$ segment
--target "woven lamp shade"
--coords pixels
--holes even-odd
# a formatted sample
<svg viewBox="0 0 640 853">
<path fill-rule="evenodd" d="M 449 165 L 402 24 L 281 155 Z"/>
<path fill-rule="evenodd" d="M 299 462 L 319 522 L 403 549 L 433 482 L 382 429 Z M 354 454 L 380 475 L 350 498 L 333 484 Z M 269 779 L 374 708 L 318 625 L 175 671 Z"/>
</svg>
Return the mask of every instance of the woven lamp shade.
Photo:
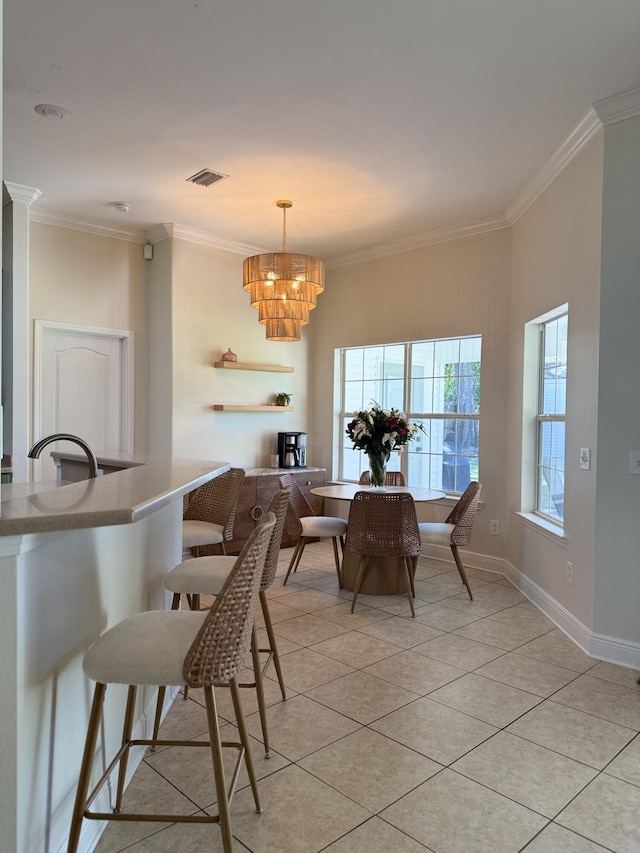
<svg viewBox="0 0 640 853">
<path fill-rule="evenodd" d="M 266 253 L 245 258 L 243 266 L 243 288 L 250 294 L 251 306 L 258 309 L 260 323 L 266 326 L 266 339 L 280 341 L 300 341 L 300 328 L 309 322 L 309 311 L 316 307 L 317 294 L 324 291 L 324 262 L 309 255 L 286 252 L 286 212 L 293 204 L 287 200 L 279 200 L 275 205 L 283 210 L 283 229 L 282 252 Z"/>
<path fill-rule="evenodd" d="M 297 253 L 277 252 L 252 256 L 244 260 L 243 269 L 243 286 L 248 292 L 253 284 L 262 284 L 266 286 L 279 282 L 295 282 L 299 285 L 308 284 L 317 294 L 324 291 L 324 262 L 311 256 Z"/>
</svg>

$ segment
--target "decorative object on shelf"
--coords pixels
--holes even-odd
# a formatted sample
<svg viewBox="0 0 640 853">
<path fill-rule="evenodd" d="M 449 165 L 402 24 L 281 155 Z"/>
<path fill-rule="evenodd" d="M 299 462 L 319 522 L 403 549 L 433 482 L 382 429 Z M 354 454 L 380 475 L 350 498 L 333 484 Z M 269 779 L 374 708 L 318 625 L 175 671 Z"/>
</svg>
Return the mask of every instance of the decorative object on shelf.
<svg viewBox="0 0 640 853">
<path fill-rule="evenodd" d="M 361 449 L 368 455 L 370 474 L 371 488 L 383 490 L 387 464 L 392 451 L 402 452 L 404 446 L 413 439 L 418 431 L 424 432 L 422 424 L 409 421 L 404 413 L 392 408 L 388 411 L 384 410 L 373 400 L 371 409 L 358 412 L 355 418 L 347 425 L 346 432 L 354 445 L 354 449 Z"/>
<path fill-rule="evenodd" d="M 267 253 L 246 258 L 243 265 L 243 287 L 250 295 L 251 305 L 259 310 L 259 322 L 266 326 L 266 339 L 277 341 L 300 341 L 300 328 L 309 322 L 309 311 L 316 307 L 316 295 L 324 290 L 324 262 L 308 255 L 286 252 L 286 211 L 293 206 L 290 200 L 280 200 L 275 203 L 283 212 L 282 252 Z"/>
<path fill-rule="evenodd" d="M 289 406 L 292 395 L 284 392 L 275 394 L 275 406 Z"/>
<path fill-rule="evenodd" d="M 229 348 L 222 356 L 222 361 L 227 362 L 237 362 L 237 355 Z"/>
</svg>

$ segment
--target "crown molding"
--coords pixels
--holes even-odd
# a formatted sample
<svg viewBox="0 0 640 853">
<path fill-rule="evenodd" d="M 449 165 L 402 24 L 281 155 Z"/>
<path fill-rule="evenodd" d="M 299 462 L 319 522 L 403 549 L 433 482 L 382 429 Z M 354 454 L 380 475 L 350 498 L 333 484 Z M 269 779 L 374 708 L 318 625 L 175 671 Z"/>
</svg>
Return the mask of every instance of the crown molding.
<svg viewBox="0 0 640 853">
<path fill-rule="evenodd" d="M 507 208 L 505 212 L 507 219 L 512 226 L 569 164 L 603 129 L 603 125 L 595 110 L 590 108 L 566 139 L 551 156 L 530 182 L 525 186 Z"/>
<path fill-rule="evenodd" d="M 37 201 L 42 194 L 39 189 L 16 183 L 5 181 L 3 183 L 3 206 L 11 202 L 23 202 L 30 205 Z"/>
<path fill-rule="evenodd" d="M 120 229 L 101 225 L 82 219 L 69 216 L 53 210 L 40 207 L 35 207 L 30 213 L 30 220 L 78 231 L 119 239 L 131 242 L 143 244 L 147 242 L 145 232 L 140 229 Z"/>
<path fill-rule="evenodd" d="M 261 254 L 270 250 L 250 244 L 232 240 L 223 237 L 206 231 L 190 227 L 174 224 L 173 237 L 189 242 L 207 246 L 218 249 L 248 256 L 255 254 Z"/>
<path fill-rule="evenodd" d="M 409 251 L 440 243 L 473 236 L 509 227 L 510 223 L 502 213 L 493 216 L 457 225 L 445 227 L 365 248 L 340 256 L 335 256 L 325 260 L 325 267 L 329 269 Z"/>
<path fill-rule="evenodd" d="M 632 90 L 597 101 L 593 106 L 601 121 L 605 126 L 630 118 L 640 115 L 640 87 Z"/>
</svg>

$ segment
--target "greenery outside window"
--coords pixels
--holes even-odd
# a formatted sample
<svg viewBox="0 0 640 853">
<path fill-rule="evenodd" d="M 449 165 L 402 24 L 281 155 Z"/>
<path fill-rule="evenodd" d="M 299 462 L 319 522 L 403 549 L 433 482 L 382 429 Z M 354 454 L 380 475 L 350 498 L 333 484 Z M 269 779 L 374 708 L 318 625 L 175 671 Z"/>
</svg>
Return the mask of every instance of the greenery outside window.
<svg viewBox="0 0 640 853">
<path fill-rule="evenodd" d="M 422 422 L 425 432 L 419 432 L 401 455 L 392 453 L 387 470 L 402 470 L 409 485 L 443 490 L 450 493 L 462 493 L 470 481 L 478 479 L 481 336 L 474 336 L 344 349 L 340 351 L 341 389 L 339 476 L 343 480 L 356 482 L 368 466 L 366 455 L 354 449 L 345 432 L 347 424 L 358 411 L 369 408 L 373 400 L 385 409 L 396 408 L 406 413 L 410 420 Z"/>
</svg>

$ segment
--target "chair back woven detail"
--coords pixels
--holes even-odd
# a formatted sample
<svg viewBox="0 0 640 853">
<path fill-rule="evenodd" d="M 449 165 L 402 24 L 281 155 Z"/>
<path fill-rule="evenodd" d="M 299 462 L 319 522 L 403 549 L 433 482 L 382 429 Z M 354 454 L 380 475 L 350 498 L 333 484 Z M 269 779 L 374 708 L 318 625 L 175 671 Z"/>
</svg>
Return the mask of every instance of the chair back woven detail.
<svg viewBox="0 0 640 853">
<path fill-rule="evenodd" d="M 277 571 L 280 548 L 289 502 L 290 490 L 289 487 L 280 490 L 273 496 L 267 511 L 275 514 L 275 523 L 267 551 L 260 587 L 260 591 L 266 591 L 273 583 Z"/>
<path fill-rule="evenodd" d="M 227 682 L 237 674 L 250 647 L 255 608 L 260 587 L 266 554 L 276 520 L 274 513 L 267 513 L 264 519 L 253 531 L 207 615 L 184 660 L 183 673 L 185 684 L 191 687 L 204 687 Z"/>
<path fill-rule="evenodd" d="M 359 491 L 354 495 L 350 509 L 345 547 L 355 553 L 374 556 L 419 556 L 421 549 L 421 541 L 413 498 L 408 493 L 376 492 Z"/>
<path fill-rule="evenodd" d="M 406 483 L 404 475 L 401 471 L 387 471 L 385 474 L 385 485 L 405 487 Z M 370 485 L 370 471 L 364 471 L 361 475 L 359 481 L 359 485 Z"/>
<path fill-rule="evenodd" d="M 230 541 L 233 537 L 233 529 L 240 490 L 245 477 L 245 469 L 231 468 L 230 470 L 204 484 L 191 493 L 185 507 L 183 501 L 183 520 L 192 520 L 208 522 L 219 525 L 224 528 L 224 539 Z"/>
<path fill-rule="evenodd" d="M 470 482 L 462 496 L 445 521 L 445 523 L 454 524 L 454 529 L 451 535 L 451 540 L 454 545 L 460 546 L 464 546 L 469 544 L 471 537 L 472 529 L 478 506 L 479 499 L 482 487 L 477 481 Z"/>
<path fill-rule="evenodd" d="M 300 518 L 315 516 L 315 513 L 292 474 L 285 474 L 280 477 L 280 482 L 281 488 L 290 487 L 290 503 L 293 513 L 289 513 L 289 519 L 293 515 L 293 527 L 298 535 L 301 531 Z"/>
</svg>

